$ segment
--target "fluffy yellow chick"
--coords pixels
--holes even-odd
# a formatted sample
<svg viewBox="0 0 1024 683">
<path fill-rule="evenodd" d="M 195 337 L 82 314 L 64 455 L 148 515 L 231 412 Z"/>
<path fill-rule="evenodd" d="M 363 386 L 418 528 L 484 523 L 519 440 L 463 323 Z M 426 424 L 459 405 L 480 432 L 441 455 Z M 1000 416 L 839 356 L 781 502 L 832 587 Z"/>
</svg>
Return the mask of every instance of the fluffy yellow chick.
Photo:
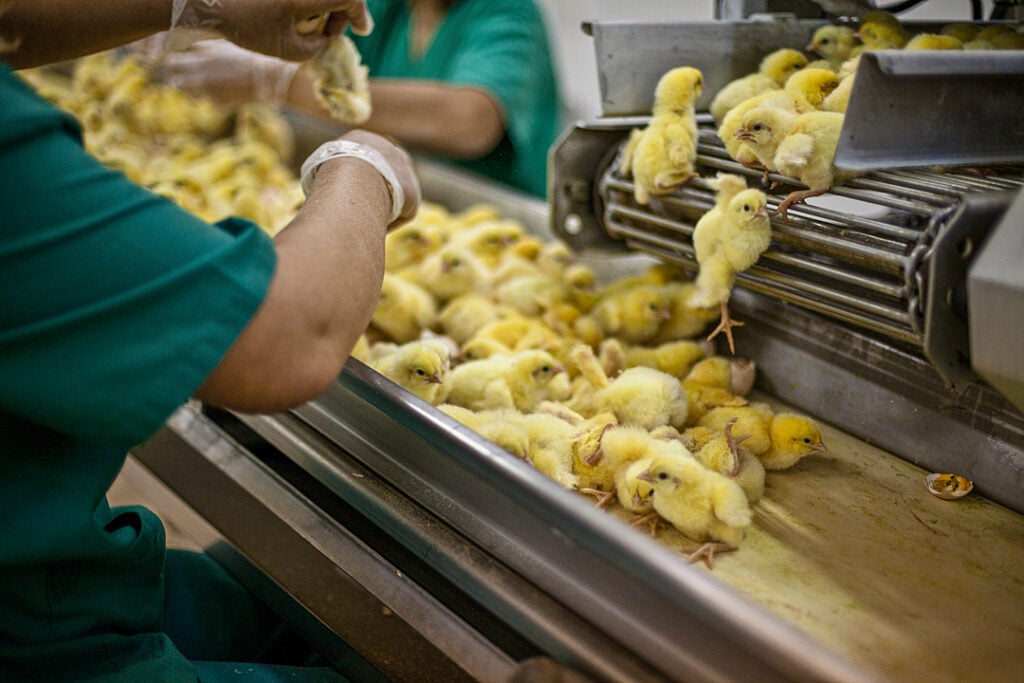
<svg viewBox="0 0 1024 683">
<path fill-rule="evenodd" d="M 945 34 L 923 33 L 916 35 L 907 42 L 904 49 L 909 51 L 922 50 L 959 50 L 963 49 L 963 43 L 956 38 Z"/>
<path fill-rule="evenodd" d="M 862 45 L 852 51 L 850 56 L 854 56 L 864 50 L 881 49 L 899 49 L 904 47 L 910 38 L 909 34 L 901 25 L 878 21 L 868 21 L 860 23 L 857 33 Z"/>
<path fill-rule="evenodd" d="M 789 77 L 807 65 L 808 60 L 800 51 L 789 48 L 783 48 L 771 52 L 762 59 L 756 72 L 735 79 L 724 86 L 717 92 L 709 107 L 709 111 L 717 122 L 721 122 L 730 109 L 746 99 L 768 91 L 781 88 Z"/>
<path fill-rule="evenodd" d="M 421 332 L 432 324 L 437 314 L 436 304 L 432 295 L 417 284 L 407 281 L 385 272 L 382 283 L 380 296 L 370 324 L 392 341 L 400 344 L 411 341 L 420 336 Z"/>
<path fill-rule="evenodd" d="M 829 69 L 807 67 L 799 71 L 788 79 L 783 88 L 750 98 L 732 108 L 723 119 L 717 133 L 732 158 L 746 165 L 752 165 L 757 157 L 741 152 L 744 142 L 735 138 L 735 133 L 742 124 L 744 115 L 753 108 L 763 106 L 781 109 L 799 114 L 808 112 L 822 107 L 825 100 L 840 84 L 840 75 Z"/>
<path fill-rule="evenodd" d="M 844 62 L 839 71 L 840 82 L 833 91 L 826 96 L 821 105 L 820 110 L 841 113 L 846 113 L 850 96 L 855 83 L 855 77 L 860 58 L 856 56 Z"/>
<path fill-rule="evenodd" d="M 652 195 L 666 194 L 680 187 L 696 176 L 695 165 L 698 137 L 694 106 L 703 89 L 703 79 L 700 71 L 691 67 L 679 67 L 669 71 L 660 78 L 656 88 L 651 119 L 645 128 L 633 131 L 624 151 L 621 166 L 622 173 L 634 177 L 634 198 L 640 205 L 649 204 Z"/>
<path fill-rule="evenodd" d="M 569 357 L 579 370 L 589 386 L 580 387 L 568 404 L 571 409 L 587 417 L 602 413 L 612 413 L 621 425 L 642 427 L 648 430 L 667 425 L 682 429 L 688 415 L 688 400 L 679 379 L 653 368 L 638 366 L 626 369 L 614 379 L 609 379 L 589 346 L 578 343 L 569 350 Z"/>
<path fill-rule="evenodd" d="M 562 394 L 562 387 L 553 380 L 565 370 L 550 353 L 542 350 L 527 350 L 510 355 L 495 355 L 485 359 L 465 362 L 455 367 L 449 374 L 451 390 L 448 395 L 448 402 L 475 410 L 503 408 L 515 408 L 523 412 L 532 412 L 542 400 L 565 398 L 551 393 Z"/>
<path fill-rule="evenodd" d="M 732 479 L 739 485 L 746 495 L 749 503 L 753 504 L 760 500 L 764 491 L 766 475 L 765 466 L 757 457 L 742 447 L 741 443 L 746 437 L 735 437 L 732 433 L 733 420 L 726 424 L 724 431 L 709 439 L 695 454 L 695 458 L 708 468 Z"/>
<path fill-rule="evenodd" d="M 385 270 L 391 272 L 396 272 L 406 268 L 420 264 L 429 254 L 437 250 L 441 245 L 441 232 L 437 227 L 426 224 L 418 220 L 414 221 L 396 228 L 387 234 L 385 241 Z"/>
<path fill-rule="evenodd" d="M 517 221 L 510 219 L 502 219 L 482 223 L 453 233 L 451 239 L 453 243 L 465 246 L 489 269 L 495 269 L 510 247 L 526 237 L 527 232 L 524 226 Z"/>
<path fill-rule="evenodd" d="M 603 341 L 598 352 L 599 360 L 607 375 L 614 376 L 629 367 L 644 366 L 659 370 L 680 379 L 686 377 L 696 362 L 706 357 L 706 349 L 702 344 L 689 340 L 680 340 L 668 342 L 654 346 L 626 345 L 616 338 Z"/>
<path fill-rule="evenodd" d="M 480 328 L 467 343 L 468 344 L 486 339 L 493 340 L 513 351 L 521 351 L 529 349 L 540 349 L 549 351 L 561 347 L 564 340 L 539 319 L 520 316 L 511 316 L 487 324 Z"/>
<path fill-rule="evenodd" d="M 692 563 L 702 558 L 711 569 L 715 553 L 738 549 L 747 528 L 753 521 L 748 499 L 740 486 L 733 480 L 707 468 L 694 459 L 676 458 L 657 458 L 647 471 L 637 476 L 653 484 L 653 509 L 682 534 L 696 541 L 706 542 L 688 557 Z"/>
<path fill-rule="evenodd" d="M 860 43 L 853 29 L 846 26 L 826 25 L 818 28 L 813 34 L 805 50 L 818 54 L 825 60 L 833 70 L 838 70 L 841 64 L 849 58 L 853 49 Z"/>
<path fill-rule="evenodd" d="M 368 364 L 376 371 L 432 405 L 439 405 L 446 400 L 450 385 L 451 374 L 450 369 L 451 347 L 450 343 L 440 338 L 428 338 L 394 346 L 383 344 L 375 345 L 374 349 L 387 349 L 383 354 L 371 349 L 371 357 Z"/>
<path fill-rule="evenodd" d="M 827 452 L 827 448 L 823 442 L 820 431 L 815 422 L 808 417 L 787 413 L 774 414 L 764 406 L 750 405 L 739 407 L 722 407 L 713 409 L 700 419 L 699 425 L 722 431 L 730 420 L 736 419 L 732 432 L 737 439 L 743 439 L 743 447 L 758 457 L 767 470 L 780 470 L 790 468 L 808 455 Z"/>
<path fill-rule="evenodd" d="M 600 297 L 590 312 L 576 321 L 574 328 L 579 336 L 596 344 L 606 337 L 617 337 L 627 343 L 634 344 L 643 343 L 655 336 L 671 314 L 665 292 L 658 286 L 649 285 L 635 287 L 630 289 L 613 291 Z M 598 338 L 592 339 L 595 334 Z"/>
<path fill-rule="evenodd" d="M 959 40 L 962 45 L 974 39 L 982 29 L 979 25 L 969 22 L 954 22 L 943 26 L 940 30 L 941 34 L 951 36 Z"/>
<path fill-rule="evenodd" d="M 834 158 L 844 118 L 843 114 L 819 111 L 796 116 L 788 112 L 759 107 L 748 112 L 736 136 L 745 142 L 764 164 L 770 169 L 804 184 L 808 189 L 791 192 L 779 205 L 775 212 L 788 220 L 788 207 L 795 203 L 826 193 L 833 185 L 841 183 L 857 174 L 851 171 L 843 171 L 835 167 Z"/>
<path fill-rule="evenodd" d="M 715 208 L 705 213 L 694 228 L 693 242 L 699 270 L 696 282 L 696 291 L 689 301 L 689 305 L 700 308 L 710 308 L 716 306 L 720 307 L 720 324 L 707 336 L 708 341 L 724 331 L 731 352 L 735 352 L 732 328 L 743 324 L 732 319 L 728 312 L 728 301 L 737 275 L 751 267 L 771 243 L 771 228 L 766 206 L 767 199 L 764 193 L 752 188 L 736 193 L 729 201 L 725 210 L 720 212 Z"/>
<path fill-rule="evenodd" d="M 466 246 L 449 242 L 435 252 L 426 257 L 421 264 L 409 267 L 397 272 L 398 276 L 416 283 L 431 293 L 441 305 L 459 295 L 476 291 L 485 291 L 489 288 L 490 274 L 483 262 Z"/>
<path fill-rule="evenodd" d="M 470 339 L 483 327 L 490 323 L 517 315 L 510 309 L 498 305 L 489 297 L 477 292 L 469 292 L 450 299 L 442 308 L 437 315 L 437 323 L 439 330 L 456 341 L 460 345 L 464 344 Z"/>
<path fill-rule="evenodd" d="M 666 318 L 653 335 L 643 342 L 649 345 L 657 345 L 680 340 L 688 340 L 703 333 L 714 320 L 717 312 L 691 305 L 691 299 L 697 288 L 695 282 L 671 282 L 659 287 L 668 304 Z"/>
<path fill-rule="evenodd" d="M 753 386 L 756 376 L 755 364 L 747 359 L 727 358 L 715 355 L 699 360 L 682 381 L 682 385 L 688 397 L 689 409 L 687 425 L 695 425 L 705 413 L 715 408 L 723 406 L 739 406 L 748 404 L 745 398 Z"/>
</svg>

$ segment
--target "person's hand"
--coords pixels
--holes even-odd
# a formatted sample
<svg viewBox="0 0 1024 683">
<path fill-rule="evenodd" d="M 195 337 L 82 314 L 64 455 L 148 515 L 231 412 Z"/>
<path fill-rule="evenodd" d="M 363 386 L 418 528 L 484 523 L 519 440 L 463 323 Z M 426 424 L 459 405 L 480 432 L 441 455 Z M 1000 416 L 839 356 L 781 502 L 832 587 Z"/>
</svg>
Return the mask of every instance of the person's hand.
<svg viewBox="0 0 1024 683">
<path fill-rule="evenodd" d="M 160 60 L 160 73 L 165 82 L 193 95 L 209 97 L 226 106 L 233 106 L 253 100 L 276 106 L 283 104 L 287 99 L 289 86 L 300 64 L 246 50 L 226 40 L 205 40 L 194 43 L 188 50 L 166 53 Z"/>
<path fill-rule="evenodd" d="M 304 61 L 313 57 L 325 47 L 330 36 L 341 34 L 350 24 L 355 34 L 366 35 L 372 30 L 373 24 L 364 0 L 173 0 L 170 33 L 166 46 L 169 50 L 180 49 L 203 37 L 221 36 L 247 49 L 293 61 Z"/>
<path fill-rule="evenodd" d="M 315 178 L 318 167 L 331 163 L 332 159 L 343 157 L 356 157 L 368 161 L 380 172 L 390 186 L 392 199 L 396 200 L 389 225 L 392 229 L 405 223 L 417 214 L 422 200 L 420 185 L 415 173 L 411 156 L 403 149 L 382 136 L 362 130 L 353 130 L 331 142 L 355 143 L 354 152 L 334 151 L 332 143 L 326 143 L 313 153 L 303 166 L 303 188 L 309 193 L 315 192 Z"/>
</svg>

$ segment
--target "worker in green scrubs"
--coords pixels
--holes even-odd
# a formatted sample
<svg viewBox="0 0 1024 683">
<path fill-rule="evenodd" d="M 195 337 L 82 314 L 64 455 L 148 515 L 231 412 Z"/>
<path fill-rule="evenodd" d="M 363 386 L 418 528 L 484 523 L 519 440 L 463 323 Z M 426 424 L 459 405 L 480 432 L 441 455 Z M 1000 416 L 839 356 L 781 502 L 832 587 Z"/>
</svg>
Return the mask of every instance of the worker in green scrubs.
<svg viewBox="0 0 1024 683">
<path fill-rule="evenodd" d="M 412 149 L 540 197 L 546 194 L 547 154 L 561 127 L 559 94 L 543 17 L 532 0 L 367 0 L 376 26 L 371 34 L 353 39 L 369 72 L 373 112 L 363 128 L 393 137 Z M 285 83 L 272 104 L 283 104 L 328 120 L 330 115 L 315 96 L 310 74 L 278 60 L 270 60 L 228 45 L 196 44 L 188 55 L 168 55 L 166 65 L 169 81 L 189 90 L 234 103 L 246 98 L 270 99 L 274 89 L 255 87 L 262 83 Z"/>
<path fill-rule="evenodd" d="M 380 136 L 356 130 L 323 148 L 307 163 L 306 186 L 310 200 L 273 241 L 253 223 L 233 218 L 212 226 L 103 166 L 84 151 L 77 122 L 42 99 L 21 80 L 15 70 L 84 54 L 168 29 L 188 0 L 111 0 L 99 2 L 6 3 L 0 13 L 0 351 L 0 681 L 273 681 L 344 680 L 334 669 L 286 666 L 266 651 L 277 625 L 271 615 L 204 554 L 167 552 L 158 517 L 142 507 L 110 508 L 105 496 L 131 448 L 153 434 L 174 409 L 192 396 L 214 405 L 249 412 L 278 411 L 320 394 L 336 377 L 373 312 L 383 274 L 384 237 L 389 226 L 400 224 L 418 211 L 419 191 L 408 154 Z M 322 35 L 307 39 L 294 30 L 297 23 L 315 12 L 333 10 L 334 30 L 369 28 L 362 0 L 229 1 L 203 4 L 205 25 L 248 45 L 302 60 L 322 48 Z"/>
</svg>

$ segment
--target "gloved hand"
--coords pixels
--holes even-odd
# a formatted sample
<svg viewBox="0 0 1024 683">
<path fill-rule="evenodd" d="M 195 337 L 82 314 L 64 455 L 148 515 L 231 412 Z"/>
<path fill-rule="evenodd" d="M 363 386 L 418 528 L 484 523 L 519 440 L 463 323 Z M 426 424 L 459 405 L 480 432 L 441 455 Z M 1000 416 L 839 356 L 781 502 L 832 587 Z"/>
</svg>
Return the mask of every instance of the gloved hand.
<svg viewBox="0 0 1024 683">
<path fill-rule="evenodd" d="M 325 47 L 329 36 L 340 34 L 349 24 L 358 35 L 367 35 L 372 29 L 373 25 L 364 0 L 173 0 L 170 30 L 165 46 L 166 50 L 179 50 L 198 40 L 216 37 L 223 37 L 247 49 L 293 61 L 304 61 L 310 59 Z M 325 21 L 319 21 L 320 15 L 326 17 Z"/>
<path fill-rule="evenodd" d="M 251 101 L 258 101 L 277 107 L 286 101 L 289 86 L 300 64 L 246 50 L 226 40 L 204 40 L 195 43 L 187 50 L 165 54 L 160 61 L 160 71 L 164 81 L 193 95 L 205 95 L 226 106 L 232 106 Z"/>
<path fill-rule="evenodd" d="M 388 184 L 392 199 L 389 227 L 393 228 L 406 222 L 415 216 L 419 209 L 422 200 L 419 182 L 415 174 L 411 157 L 404 149 L 392 143 L 382 136 L 362 130 L 355 130 L 322 145 L 310 155 L 302 167 L 302 186 L 308 197 L 316 195 L 316 180 L 318 169 L 340 157 L 356 157 L 369 163 L 380 172 Z"/>
</svg>

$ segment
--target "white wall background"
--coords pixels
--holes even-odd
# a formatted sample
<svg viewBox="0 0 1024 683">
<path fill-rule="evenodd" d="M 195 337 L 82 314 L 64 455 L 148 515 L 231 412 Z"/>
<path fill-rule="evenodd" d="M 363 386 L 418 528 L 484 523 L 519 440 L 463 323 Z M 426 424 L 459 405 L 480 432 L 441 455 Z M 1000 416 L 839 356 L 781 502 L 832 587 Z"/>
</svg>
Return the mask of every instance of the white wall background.
<svg viewBox="0 0 1024 683">
<path fill-rule="evenodd" d="M 582 22 L 589 20 L 641 20 L 706 21 L 714 19 L 715 0 L 536 0 L 547 20 L 552 37 L 552 47 L 561 82 L 562 94 L 568 120 L 596 117 L 601 112 L 593 40 L 581 30 Z M 929 0 L 915 9 L 900 15 L 902 19 L 917 21 L 934 20 L 969 20 L 971 13 L 969 0 Z M 991 11 L 992 0 L 983 2 L 986 18 Z M 896 0 L 876 0 L 875 6 L 891 5 Z"/>
</svg>

